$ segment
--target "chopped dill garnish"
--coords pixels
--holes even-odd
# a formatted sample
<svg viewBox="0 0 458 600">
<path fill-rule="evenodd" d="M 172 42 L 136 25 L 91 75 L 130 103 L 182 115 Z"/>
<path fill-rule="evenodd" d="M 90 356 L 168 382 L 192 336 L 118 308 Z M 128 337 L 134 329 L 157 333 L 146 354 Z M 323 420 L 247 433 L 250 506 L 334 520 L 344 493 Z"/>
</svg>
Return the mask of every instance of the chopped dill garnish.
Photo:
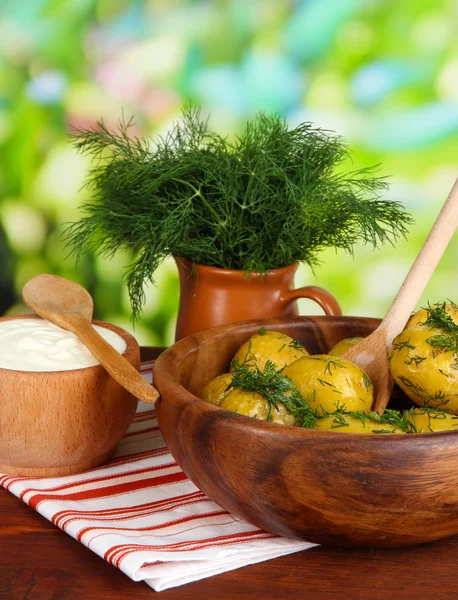
<svg viewBox="0 0 458 600">
<path fill-rule="evenodd" d="M 458 336 L 453 335 L 441 334 L 437 334 L 426 339 L 426 341 L 430 346 L 434 348 L 440 352 L 449 352 L 458 353 Z"/>
<path fill-rule="evenodd" d="M 421 357 L 418 355 L 417 355 L 410 357 L 411 358 L 404 360 L 405 364 L 410 365 L 413 363 L 414 363 L 417 368 L 420 363 L 426 360 L 426 357 Z"/>
<path fill-rule="evenodd" d="M 266 335 L 267 332 L 265 328 L 263 327 L 262 327 L 258 330 L 258 334 L 262 336 Z"/>
<path fill-rule="evenodd" d="M 458 326 L 453 320 L 446 310 L 446 302 L 432 306 L 430 305 L 425 309 L 427 312 L 427 318 L 422 324 L 434 330 L 439 330 L 440 332 L 426 339 L 428 344 L 440 352 L 449 352 L 458 353 Z M 455 304 L 451 303 L 455 308 Z"/>
<path fill-rule="evenodd" d="M 268 415 L 267 420 L 271 420 L 272 407 L 278 410 L 280 403 L 284 406 L 286 410 L 296 418 L 303 428 L 314 428 L 318 417 L 317 412 L 302 395 L 290 378 L 282 374 L 272 361 L 267 361 L 263 369 L 260 369 L 258 365 L 249 365 L 232 360 L 233 372 L 233 378 L 229 387 L 259 394 L 268 401 Z"/>
<path fill-rule="evenodd" d="M 336 411 L 333 416 L 333 425 L 330 427 L 333 429 L 343 427 L 348 427 L 349 425 L 348 421 L 345 418 L 344 413 Z"/>
<path fill-rule="evenodd" d="M 363 382 L 366 389 L 367 390 L 371 389 L 373 386 L 372 382 L 369 377 L 364 371 L 363 374 Z"/>
<path fill-rule="evenodd" d="M 415 350 L 415 346 L 413 346 L 410 342 L 410 338 L 409 340 L 401 342 L 397 342 L 393 343 L 392 348 L 392 350 L 397 350 L 398 354 L 399 354 L 402 349 L 405 348 Z"/>
<path fill-rule="evenodd" d="M 417 397 L 427 402 L 433 402 L 437 406 L 443 406 L 449 402 L 445 393 L 438 389 L 433 396 L 426 390 L 418 384 L 415 383 L 406 377 L 400 374 L 399 379 L 403 385 L 413 392 Z"/>
<path fill-rule="evenodd" d="M 295 339 L 294 339 L 290 342 L 289 347 L 299 350 L 305 350 L 304 346 L 303 345 L 299 340 Z"/>
<path fill-rule="evenodd" d="M 457 419 L 457 428 L 458 426 L 458 417 L 451 410 L 438 408 L 437 406 L 432 406 L 425 404 L 419 409 L 410 409 L 409 411 L 405 411 L 410 419 L 411 430 L 407 433 L 418 433 L 416 418 L 417 413 L 415 411 L 421 410 L 420 411 L 428 416 L 428 428 L 431 432 L 434 431 L 431 425 L 431 419 L 444 419 L 448 416 L 452 416 L 453 419 Z"/>
<path fill-rule="evenodd" d="M 337 387 L 335 385 L 322 379 L 318 378 L 317 380 L 324 388 L 324 386 L 328 386 L 333 388 Z"/>
<path fill-rule="evenodd" d="M 386 409 L 382 415 L 378 415 L 380 424 L 389 425 L 400 429 L 406 433 L 412 433 L 412 427 L 408 417 L 410 411 L 399 411 L 391 409 Z"/>
<path fill-rule="evenodd" d="M 332 375 L 332 371 L 331 366 L 332 368 L 333 366 L 336 371 L 338 368 L 345 368 L 345 364 L 340 360 L 329 357 L 324 358 L 311 356 L 308 358 L 315 360 L 326 363 L 325 366 L 324 370 L 324 374 L 329 373 L 327 374 Z"/>
<path fill-rule="evenodd" d="M 443 303 L 431 306 L 431 304 L 424 308 L 427 312 L 427 317 L 423 324 L 431 328 L 435 328 L 440 329 L 447 333 L 452 333 L 458 335 L 458 325 L 455 324 L 451 316 L 446 311 L 446 302 L 444 301 Z"/>
<path fill-rule="evenodd" d="M 378 429 L 368 428 L 368 432 L 377 433 L 392 433 L 399 429 L 407 433 L 410 432 L 409 427 L 408 417 L 397 411 L 392 410 L 388 410 L 382 415 L 372 411 L 347 411 L 341 408 L 333 412 L 326 411 L 323 416 L 326 417 L 333 417 L 332 421 L 331 430 L 351 426 L 346 417 L 351 417 L 360 421 L 366 426 L 372 425 L 381 426 Z"/>
</svg>

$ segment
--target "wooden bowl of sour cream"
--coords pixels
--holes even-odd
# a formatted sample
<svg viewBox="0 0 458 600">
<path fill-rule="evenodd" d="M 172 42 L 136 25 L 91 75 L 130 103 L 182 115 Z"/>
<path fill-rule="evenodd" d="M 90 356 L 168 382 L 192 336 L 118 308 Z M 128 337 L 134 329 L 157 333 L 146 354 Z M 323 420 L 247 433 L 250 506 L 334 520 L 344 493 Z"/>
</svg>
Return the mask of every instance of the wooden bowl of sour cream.
<svg viewBox="0 0 458 600">
<path fill-rule="evenodd" d="M 0 472 L 18 476 L 62 476 L 85 471 L 103 463 L 112 455 L 117 444 L 128 428 L 136 411 L 137 399 L 119 385 L 94 358 L 74 335 L 31 315 L 0 318 Z M 140 349 L 134 337 L 119 327 L 98 321 L 93 321 L 99 332 L 137 369 L 140 363 Z"/>
</svg>

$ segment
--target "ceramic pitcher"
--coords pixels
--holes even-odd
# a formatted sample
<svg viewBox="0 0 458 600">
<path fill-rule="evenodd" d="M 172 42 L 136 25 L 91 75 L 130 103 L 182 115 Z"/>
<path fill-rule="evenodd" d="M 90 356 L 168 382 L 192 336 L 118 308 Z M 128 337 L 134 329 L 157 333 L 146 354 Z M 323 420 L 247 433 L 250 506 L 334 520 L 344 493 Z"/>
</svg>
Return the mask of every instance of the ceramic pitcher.
<svg viewBox="0 0 458 600">
<path fill-rule="evenodd" d="M 294 276 L 298 267 L 298 262 L 268 272 L 264 274 L 252 273 L 248 276 L 242 271 L 225 269 L 198 264 L 181 257 L 175 257 L 178 268 L 180 281 L 180 301 L 176 332 L 176 340 L 206 329 L 219 325 L 247 319 L 255 319 L 282 316 L 293 316 L 298 314 L 296 299 L 301 298 L 308 298 L 318 303 L 327 315 L 341 315 L 342 311 L 336 299 L 327 291 L 321 287 L 309 286 L 293 289 Z"/>
</svg>

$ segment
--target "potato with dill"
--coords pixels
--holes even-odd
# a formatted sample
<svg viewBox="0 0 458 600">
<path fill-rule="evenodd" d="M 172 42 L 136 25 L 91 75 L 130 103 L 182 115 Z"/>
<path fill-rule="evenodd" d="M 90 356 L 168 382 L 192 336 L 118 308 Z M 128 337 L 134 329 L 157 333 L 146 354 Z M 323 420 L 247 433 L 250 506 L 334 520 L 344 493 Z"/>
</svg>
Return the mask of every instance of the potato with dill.
<svg viewBox="0 0 458 600">
<path fill-rule="evenodd" d="M 458 313 L 457 306 L 452 303 L 448 304 L 444 302 L 423 309 L 411 317 L 405 329 L 394 339 L 389 357 L 390 367 L 394 380 L 413 402 L 419 405 L 425 404 L 436 407 L 446 408 L 458 414 Z"/>
<path fill-rule="evenodd" d="M 409 413 L 408 419 L 412 426 L 412 433 L 427 433 L 437 431 L 442 431 L 458 429 L 458 416 L 449 412 L 427 409 L 415 409 L 407 412 Z"/>
<path fill-rule="evenodd" d="M 448 318 L 445 316 L 447 315 L 451 318 L 454 323 L 458 324 L 458 307 L 454 302 L 447 302 L 437 303 L 427 307 L 422 308 L 413 314 L 409 319 L 404 329 L 410 328 L 415 326 L 422 325 L 427 321 L 430 315 L 429 312 L 432 309 L 439 309 L 439 314 L 445 311 L 446 315 L 440 315 L 444 318 Z"/>
<path fill-rule="evenodd" d="M 316 425 L 315 429 L 344 433 L 371 434 L 398 434 L 407 433 L 400 426 L 386 420 L 381 419 L 379 415 L 370 411 L 361 411 L 348 414 L 343 412 L 337 412 L 319 419 Z"/>
<path fill-rule="evenodd" d="M 230 391 L 229 386 L 233 379 L 233 375 L 229 373 L 224 373 L 211 380 L 198 394 L 198 396 L 206 401 L 219 406 L 223 401 Z"/>
<path fill-rule="evenodd" d="M 348 350 L 358 343 L 364 338 L 361 337 L 352 337 L 341 340 L 332 347 L 327 353 L 328 355 L 337 356 L 341 356 Z"/>
<path fill-rule="evenodd" d="M 370 410 L 373 400 L 373 385 L 366 373 L 358 366 L 346 359 L 324 355 L 314 355 L 301 358 L 283 369 L 283 374 L 291 379 L 301 393 L 307 400 L 312 407 L 322 414 L 331 413 L 339 409 L 343 409 L 347 411 Z"/>
<path fill-rule="evenodd" d="M 262 370 L 268 361 L 272 362 L 278 369 L 280 369 L 300 358 L 309 354 L 299 341 L 294 339 L 287 335 L 276 331 L 272 331 L 262 328 L 241 346 L 235 355 L 233 364 L 239 363 L 245 364 L 250 368 L 257 366 Z M 231 366 L 231 372 L 235 368 Z"/>
<path fill-rule="evenodd" d="M 239 389 L 232 389 L 225 397 L 220 406 L 225 409 L 236 413 L 262 420 L 266 420 L 285 425 L 299 425 L 297 418 L 289 412 L 281 402 L 277 401 L 276 406 L 269 404 L 268 400 L 262 395 L 256 392 L 246 391 Z"/>
<path fill-rule="evenodd" d="M 234 359 L 233 364 L 233 378 L 229 385 L 230 390 L 220 405 L 220 407 L 243 415 L 287 425 L 295 425 L 310 428 L 314 427 L 318 417 L 316 412 L 302 395 L 292 381 L 281 372 L 272 361 L 267 361 L 262 370 L 258 365 L 250 366 L 246 363 L 240 363 Z"/>
</svg>

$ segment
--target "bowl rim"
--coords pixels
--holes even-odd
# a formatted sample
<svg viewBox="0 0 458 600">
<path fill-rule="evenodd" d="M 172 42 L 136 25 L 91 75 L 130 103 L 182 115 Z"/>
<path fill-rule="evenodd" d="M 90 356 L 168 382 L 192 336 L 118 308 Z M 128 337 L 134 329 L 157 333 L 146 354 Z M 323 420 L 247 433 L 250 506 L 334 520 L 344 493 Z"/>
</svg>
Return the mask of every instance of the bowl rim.
<svg viewBox="0 0 458 600">
<path fill-rule="evenodd" d="M 66 369 L 54 371 L 35 371 L 8 369 L 0 366 L 0 378 L 3 374 L 8 375 L 12 373 L 19 374 L 22 376 L 49 376 L 53 377 L 73 374 L 77 374 L 81 372 L 90 373 L 104 368 L 100 363 L 95 365 L 73 369 Z M 96 319 L 92 319 L 92 324 L 108 329 L 119 335 L 126 342 L 126 348 L 122 354 L 125 357 L 129 356 L 139 348 L 139 344 L 133 335 L 119 326 Z M 11 320 L 37 319 L 44 321 L 43 318 L 36 314 L 26 314 L 24 315 L 11 315 L 0 317 L 0 323 Z"/>
<path fill-rule="evenodd" d="M 235 413 L 205 401 L 194 394 L 177 381 L 178 363 L 191 353 L 196 352 L 199 346 L 207 344 L 214 340 L 223 338 L 229 331 L 246 327 L 253 329 L 264 327 L 275 328 L 275 324 L 296 324 L 301 321 L 305 322 L 322 323 L 331 321 L 338 322 L 353 320 L 368 322 L 372 321 L 374 325 L 378 325 L 382 319 L 371 317 L 345 316 L 320 316 L 312 316 L 276 317 L 272 318 L 240 321 L 225 325 L 221 325 L 186 337 L 176 342 L 164 351 L 156 360 L 153 367 L 153 377 L 156 385 L 161 395 L 158 403 L 165 402 L 160 388 L 166 386 L 168 395 L 180 396 L 180 402 L 203 414 L 217 413 L 223 413 L 220 418 L 227 418 L 235 427 L 245 429 L 249 428 L 261 434 L 275 433 L 279 435 L 282 431 L 298 439 L 310 439 L 314 437 L 322 441 L 354 441 L 359 440 L 373 444 L 389 442 L 399 444 L 405 444 L 406 440 L 413 439 L 420 440 L 441 438 L 458 434 L 458 430 L 437 431 L 426 433 L 377 434 L 369 433 L 353 433 L 310 429 L 289 425 L 285 425 L 253 418 Z"/>
</svg>

